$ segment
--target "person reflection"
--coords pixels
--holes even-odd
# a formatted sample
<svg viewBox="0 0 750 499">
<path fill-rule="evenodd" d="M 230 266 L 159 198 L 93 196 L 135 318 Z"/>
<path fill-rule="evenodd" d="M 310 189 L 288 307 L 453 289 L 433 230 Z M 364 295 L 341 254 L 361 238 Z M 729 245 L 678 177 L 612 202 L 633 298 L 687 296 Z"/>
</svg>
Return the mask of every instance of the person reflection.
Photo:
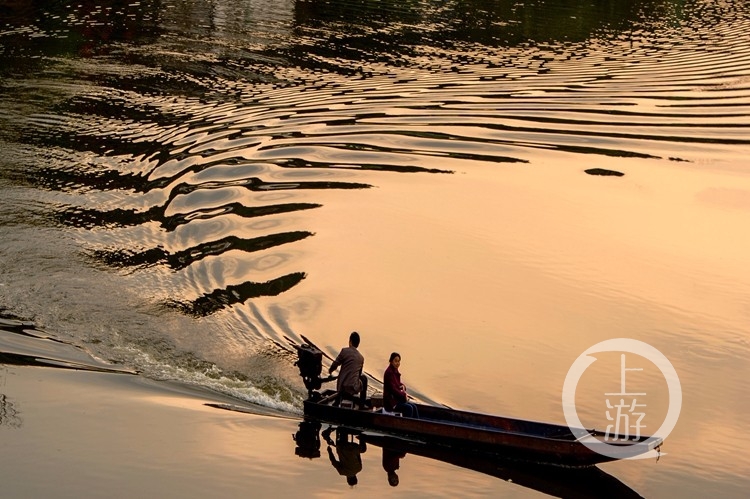
<svg viewBox="0 0 750 499">
<path fill-rule="evenodd" d="M 362 461 L 361 454 L 366 452 L 366 443 L 361 439 L 357 442 L 354 441 L 354 435 L 340 429 L 336 429 L 336 442 L 331 441 L 329 436 L 331 428 L 323 432 L 325 438 L 328 443 L 327 451 L 331 463 L 341 476 L 345 477 L 348 484 L 352 487 L 358 483 L 357 475 L 362 469 Z M 332 445 L 336 447 L 337 459 L 332 449 Z"/>
<path fill-rule="evenodd" d="M 382 463 L 383 468 L 386 472 L 389 485 L 395 487 L 399 485 L 399 477 L 396 471 L 400 466 L 400 460 L 405 457 L 406 453 L 404 452 L 393 450 L 383 446 Z"/>
</svg>

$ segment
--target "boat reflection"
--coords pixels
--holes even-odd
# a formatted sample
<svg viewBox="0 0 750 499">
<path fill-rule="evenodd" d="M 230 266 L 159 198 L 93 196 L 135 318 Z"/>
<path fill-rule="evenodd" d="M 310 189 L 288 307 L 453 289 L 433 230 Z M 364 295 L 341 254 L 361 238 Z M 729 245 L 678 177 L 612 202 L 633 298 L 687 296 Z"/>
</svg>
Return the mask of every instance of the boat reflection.
<svg viewBox="0 0 750 499">
<path fill-rule="evenodd" d="M 583 468 L 569 468 L 515 461 L 487 455 L 453 451 L 448 448 L 411 440 L 354 431 L 341 427 L 329 427 L 322 431 L 320 422 L 305 420 L 299 424 L 299 430 L 293 437 L 297 445 L 295 452 L 298 456 L 311 459 L 321 457 L 321 435 L 328 445 L 327 449 L 331 462 L 340 474 L 347 477 L 347 483 L 353 485 L 357 483 L 357 474 L 362 468 L 361 454 L 366 452 L 368 445 L 382 448 L 382 466 L 386 474 L 389 485 L 395 487 L 399 485 L 400 478 L 398 472 L 401 461 L 410 454 L 436 460 L 498 478 L 551 496 L 571 498 L 638 498 L 643 497 L 615 477 L 594 466 Z M 331 436 L 332 432 L 336 432 L 335 443 Z"/>
</svg>

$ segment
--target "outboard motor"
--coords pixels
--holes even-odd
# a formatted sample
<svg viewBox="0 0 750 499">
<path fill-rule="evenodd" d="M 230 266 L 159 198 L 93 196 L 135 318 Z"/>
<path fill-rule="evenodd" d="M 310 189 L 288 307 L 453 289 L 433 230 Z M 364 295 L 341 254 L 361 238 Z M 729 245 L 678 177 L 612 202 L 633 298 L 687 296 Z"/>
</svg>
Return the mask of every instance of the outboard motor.
<svg viewBox="0 0 750 499">
<path fill-rule="evenodd" d="M 323 353 L 315 346 L 308 344 L 301 345 L 294 345 L 298 353 L 298 359 L 295 363 L 299 370 L 304 383 L 308 391 L 308 396 L 314 399 L 314 392 L 320 389 L 323 383 L 337 378 L 330 376 L 326 378 L 321 378 Z"/>
</svg>

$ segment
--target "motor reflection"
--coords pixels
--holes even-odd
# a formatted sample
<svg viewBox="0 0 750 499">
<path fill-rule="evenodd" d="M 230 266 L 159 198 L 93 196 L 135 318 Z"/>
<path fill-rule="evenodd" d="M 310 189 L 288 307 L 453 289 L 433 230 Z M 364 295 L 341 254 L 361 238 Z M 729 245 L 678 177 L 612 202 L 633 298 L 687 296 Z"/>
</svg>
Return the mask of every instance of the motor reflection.
<svg viewBox="0 0 750 499">
<path fill-rule="evenodd" d="M 321 456 L 320 451 L 321 444 L 320 435 L 321 424 L 316 421 L 301 421 L 298 431 L 292 436 L 296 443 L 295 454 L 301 457 L 311 459 L 317 458 Z"/>
</svg>

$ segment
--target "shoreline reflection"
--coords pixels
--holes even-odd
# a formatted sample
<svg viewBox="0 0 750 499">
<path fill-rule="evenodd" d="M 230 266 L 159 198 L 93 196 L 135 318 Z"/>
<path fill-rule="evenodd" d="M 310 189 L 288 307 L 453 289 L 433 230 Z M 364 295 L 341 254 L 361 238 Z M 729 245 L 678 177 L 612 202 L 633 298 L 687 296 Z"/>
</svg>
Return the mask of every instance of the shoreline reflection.
<svg viewBox="0 0 750 499">
<path fill-rule="evenodd" d="M 20 411 L 12 400 L 6 395 L 0 392 L 0 427 L 5 427 L 17 429 L 23 427 L 23 421 L 20 415 Z"/>
</svg>

